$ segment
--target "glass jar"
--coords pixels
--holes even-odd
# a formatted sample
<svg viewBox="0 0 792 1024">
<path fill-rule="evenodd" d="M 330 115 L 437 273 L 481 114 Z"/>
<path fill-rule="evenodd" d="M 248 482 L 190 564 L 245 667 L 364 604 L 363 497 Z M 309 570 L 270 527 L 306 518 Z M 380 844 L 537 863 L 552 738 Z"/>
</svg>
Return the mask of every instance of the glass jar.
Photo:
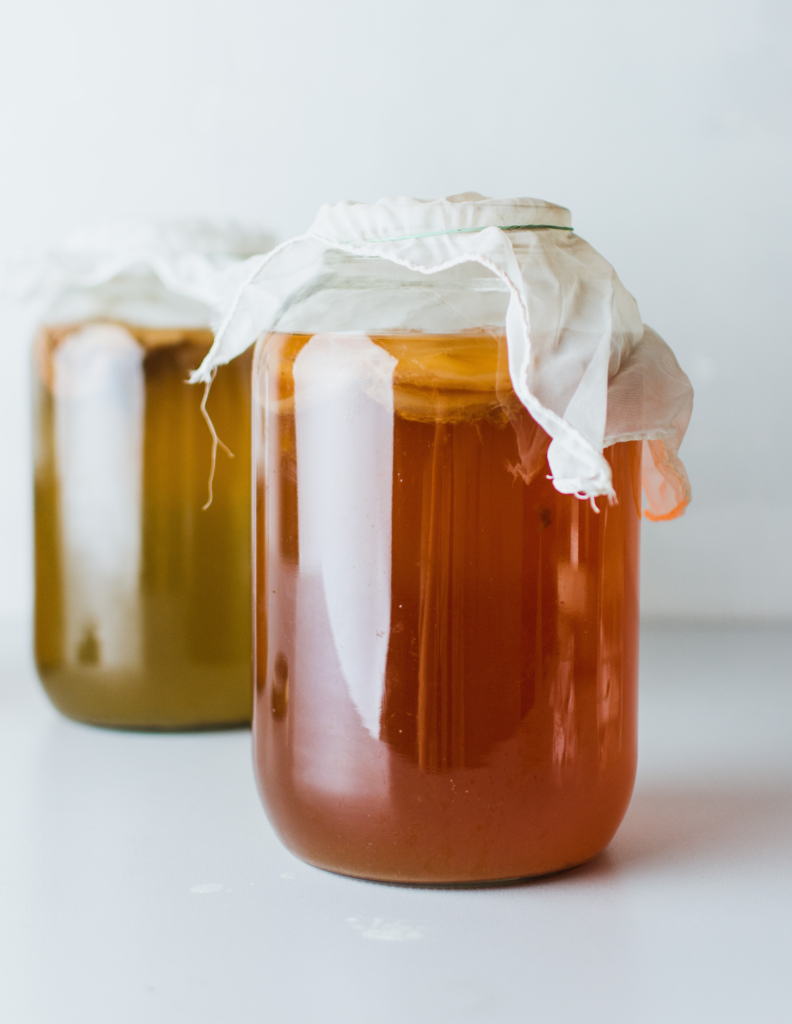
<svg viewBox="0 0 792 1024">
<path fill-rule="evenodd" d="M 70 287 L 49 310 L 35 340 L 35 658 L 40 678 L 52 702 L 67 716 L 96 725 L 146 729 L 188 729 L 249 722 L 251 709 L 250 550 L 250 358 L 244 357 L 218 371 L 206 405 L 218 435 L 234 456 L 217 455 L 212 504 L 204 510 L 213 459 L 212 436 L 201 410 L 201 392 L 186 383 L 213 343 L 209 307 L 170 291 L 150 269 L 132 267 L 98 287 Z"/>
<path fill-rule="evenodd" d="M 369 879 L 414 884 L 467 884 L 540 875 L 581 864 L 606 847 L 626 812 L 635 776 L 641 446 L 635 439 L 606 448 L 618 501 L 585 501 L 556 491 L 547 476 L 548 437 L 517 398 L 510 382 L 504 330 L 509 294 L 500 280 L 474 262 L 428 277 L 384 260 L 330 251 L 314 280 L 286 303 L 273 330 L 257 342 L 253 371 L 253 453 L 257 485 L 254 541 L 256 566 L 254 740 L 258 783 L 269 817 L 289 849 L 314 866 Z"/>
</svg>

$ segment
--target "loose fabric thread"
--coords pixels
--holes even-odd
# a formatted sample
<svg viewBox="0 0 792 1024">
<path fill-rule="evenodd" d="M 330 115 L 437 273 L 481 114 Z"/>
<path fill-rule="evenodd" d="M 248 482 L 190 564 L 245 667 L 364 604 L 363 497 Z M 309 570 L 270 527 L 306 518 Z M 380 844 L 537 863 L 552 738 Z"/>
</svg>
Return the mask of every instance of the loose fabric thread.
<svg viewBox="0 0 792 1024">
<path fill-rule="evenodd" d="M 208 426 L 212 439 L 212 445 L 210 471 L 208 486 L 208 499 L 201 510 L 206 510 L 211 506 L 213 499 L 213 480 L 215 472 L 218 445 L 220 446 L 231 459 L 235 456 L 226 445 L 220 440 L 206 407 L 210 389 L 216 375 L 217 367 L 213 367 L 210 377 L 205 383 L 204 392 L 200 407 L 202 415 Z"/>
</svg>

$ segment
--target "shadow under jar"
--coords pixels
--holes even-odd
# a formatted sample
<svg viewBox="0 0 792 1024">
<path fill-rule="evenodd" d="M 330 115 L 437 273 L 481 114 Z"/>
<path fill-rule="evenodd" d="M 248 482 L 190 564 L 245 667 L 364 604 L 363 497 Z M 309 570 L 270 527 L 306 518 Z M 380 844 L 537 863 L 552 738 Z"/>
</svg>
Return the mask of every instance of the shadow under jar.
<svg viewBox="0 0 792 1024">
<path fill-rule="evenodd" d="M 518 400 L 509 381 L 503 324 L 508 296 L 496 278 L 470 263 L 429 280 L 383 261 L 333 254 L 328 273 L 281 314 L 276 331 L 258 341 L 254 364 L 254 457 L 257 474 L 254 743 L 258 782 L 268 814 L 285 843 L 301 858 L 322 868 L 370 879 L 413 884 L 462 884 L 537 876 L 580 864 L 604 849 L 620 824 L 631 796 L 636 766 L 640 442 L 625 442 L 606 450 L 619 503 L 589 503 L 556 491 L 547 477 L 547 437 Z"/>
<path fill-rule="evenodd" d="M 250 357 L 219 369 L 206 405 L 218 433 L 235 457 L 218 454 L 211 506 L 205 509 L 213 443 L 200 407 L 202 392 L 186 382 L 213 344 L 208 309 L 171 294 L 155 281 L 130 275 L 90 292 L 67 295 L 50 313 L 35 342 L 35 656 L 39 674 L 51 702 L 68 717 L 93 724 L 138 729 L 187 729 L 233 725 L 251 720 L 250 559 Z"/>
</svg>

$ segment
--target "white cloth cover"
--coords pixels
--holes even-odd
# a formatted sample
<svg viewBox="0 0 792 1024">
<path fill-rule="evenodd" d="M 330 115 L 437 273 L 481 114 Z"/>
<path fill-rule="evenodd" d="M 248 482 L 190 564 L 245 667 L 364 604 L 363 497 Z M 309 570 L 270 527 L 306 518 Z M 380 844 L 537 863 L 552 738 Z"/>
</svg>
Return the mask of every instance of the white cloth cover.
<svg viewBox="0 0 792 1024">
<path fill-rule="evenodd" d="M 79 230 L 51 250 L 15 253 L 0 264 L 0 291 L 22 300 L 32 301 L 44 308 L 70 289 L 87 289 L 98 287 L 131 270 L 148 269 L 169 291 L 204 304 L 213 312 L 227 303 L 227 297 L 239 287 L 244 259 L 269 250 L 273 243 L 272 237 L 257 229 L 247 229 L 235 224 L 216 224 L 199 220 L 183 220 L 171 222 L 106 224 Z"/>
<path fill-rule="evenodd" d="M 691 498 L 687 476 L 677 453 L 692 411 L 692 387 L 665 341 L 642 323 L 636 303 L 605 259 L 572 231 L 569 210 L 535 199 L 491 200 L 473 192 L 432 201 L 395 196 L 372 204 L 346 202 L 322 207 L 309 231 L 246 263 L 246 272 L 222 317 L 213 347 L 193 379 L 206 382 L 214 367 L 239 355 L 264 331 L 275 326 L 277 314 L 289 296 L 313 279 L 327 250 L 378 257 L 423 274 L 436 274 L 461 263 L 477 262 L 502 280 L 510 292 L 506 323 L 510 375 L 516 395 L 552 439 L 547 455 L 554 486 L 561 492 L 592 499 L 603 494 L 614 499 L 610 468 L 602 453 L 605 446 L 629 439 L 644 439 L 643 480 L 648 518 L 665 519 L 680 515 Z"/>
</svg>

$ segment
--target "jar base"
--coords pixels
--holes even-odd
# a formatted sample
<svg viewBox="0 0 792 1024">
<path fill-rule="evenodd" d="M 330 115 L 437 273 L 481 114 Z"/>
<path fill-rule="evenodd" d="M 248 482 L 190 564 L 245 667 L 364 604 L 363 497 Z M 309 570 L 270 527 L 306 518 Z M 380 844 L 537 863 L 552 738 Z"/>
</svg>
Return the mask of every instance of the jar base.
<svg viewBox="0 0 792 1024">
<path fill-rule="evenodd" d="M 489 888 L 504 888 L 522 885 L 552 878 L 559 875 L 565 874 L 592 862 L 603 853 L 604 849 L 594 854 L 561 867 L 537 873 L 490 879 L 481 879 L 449 881 L 429 880 L 401 880 L 368 876 L 346 872 L 316 864 L 304 858 L 299 857 L 305 863 L 327 873 L 369 883 L 404 888 L 459 890 Z"/>
<path fill-rule="evenodd" d="M 59 712 L 70 721 L 93 728 L 126 733 L 171 734 L 215 732 L 237 730 L 250 730 L 250 720 L 242 719 L 225 722 L 188 724 L 160 725 L 117 723 L 110 721 L 98 721 L 67 714 L 58 708 Z"/>
<path fill-rule="evenodd" d="M 176 733 L 250 727 L 251 715 L 248 678 L 245 672 L 228 672 L 202 675 L 198 672 L 184 673 L 174 679 L 132 674 L 93 673 L 45 668 L 37 664 L 37 672 L 46 696 L 58 711 L 69 719 L 86 725 L 123 731 Z M 193 684 L 193 692 L 185 692 L 189 683 Z"/>
</svg>

